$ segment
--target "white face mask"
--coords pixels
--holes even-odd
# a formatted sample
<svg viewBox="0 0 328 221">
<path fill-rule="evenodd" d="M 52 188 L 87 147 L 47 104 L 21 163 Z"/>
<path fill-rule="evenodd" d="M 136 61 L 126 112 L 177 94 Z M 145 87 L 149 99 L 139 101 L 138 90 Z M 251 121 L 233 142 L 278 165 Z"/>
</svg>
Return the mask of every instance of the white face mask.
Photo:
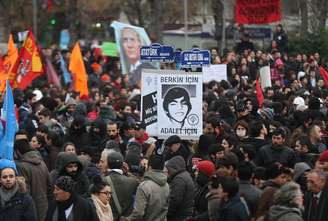
<svg viewBox="0 0 328 221">
<path fill-rule="evenodd" d="M 246 130 L 237 130 L 236 133 L 238 137 L 245 137 L 246 135 Z"/>
</svg>

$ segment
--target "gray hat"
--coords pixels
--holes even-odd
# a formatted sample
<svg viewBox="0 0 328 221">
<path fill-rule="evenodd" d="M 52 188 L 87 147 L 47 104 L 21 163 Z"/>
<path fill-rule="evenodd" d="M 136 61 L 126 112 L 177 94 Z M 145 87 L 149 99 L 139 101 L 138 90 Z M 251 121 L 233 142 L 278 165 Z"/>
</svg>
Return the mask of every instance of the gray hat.
<svg viewBox="0 0 328 221">
<path fill-rule="evenodd" d="M 181 139 L 180 137 L 176 135 L 171 135 L 173 136 L 168 137 L 164 144 L 164 145 L 169 147 L 174 144 L 181 143 Z"/>
<path fill-rule="evenodd" d="M 303 162 L 298 162 L 300 163 L 296 163 L 294 167 L 294 175 L 293 180 L 296 182 L 302 175 L 303 174 L 307 171 L 311 170 L 311 168 L 308 164 Z"/>
<path fill-rule="evenodd" d="M 106 149 L 115 149 L 120 150 L 119 144 L 114 140 L 108 140 L 106 144 Z"/>
</svg>

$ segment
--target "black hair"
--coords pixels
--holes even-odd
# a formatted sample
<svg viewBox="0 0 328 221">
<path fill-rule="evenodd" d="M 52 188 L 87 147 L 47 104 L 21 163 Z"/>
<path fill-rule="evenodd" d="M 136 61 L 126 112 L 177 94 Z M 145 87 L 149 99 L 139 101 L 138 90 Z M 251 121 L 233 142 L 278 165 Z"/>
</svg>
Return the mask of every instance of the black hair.
<svg viewBox="0 0 328 221">
<path fill-rule="evenodd" d="M 168 90 L 163 99 L 163 108 L 166 113 L 171 120 L 172 117 L 169 112 L 168 108 L 169 104 L 170 103 L 176 99 L 179 98 L 183 97 L 183 101 L 185 102 L 188 107 L 188 111 L 185 117 L 188 115 L 192 107 L 191 105 L 190 98 L 190 97 L 186 89 L 181 87 L 173 87 Z"/>
<path fill-rule="evenodd" d="M 93 194 L 100 193 L 103 188 L 108 185 L 106 182 L 104 182 L 100 176 L 96 176 L 95 178 L 94 176 L 93 182 L 90 187 L 90 193 Z"/>
<path fill-rule="evenodd" d="M 48 108 L 44 108 L 37 114 L 39 115 L 47 117 L 50 117 L 51 116 L 51 112 Z"/>
<path fill-rule="evenodd" d="M 277 136 L 281 135 L 282 138 L 286 138 L 286 134 L 287 135 L 285 130 L 284 129 L 280 127 L 281 128 L 278 128 L 272 132 L 272 136 Z"/>
<path fill-rule="evenodd" d="M 251 179 L 253 174 L 254 169 L 253 168 L 252 164 L 250 162 L 242 161 L 244 162 L 240 162 L 238 170 L 238 176 L 240 180 L 245 180 L 247 181 Z"/>
<path fill-rule="evenodd" d="M 154 154 L 154 153 L 150 156 L 148 164 L 151 168 L 155 170 L 163 170 L 164 168 L 165 160 L 164 162 L 164 157 L 162 155 Z"/>
<path fill-rule="evenodd" d="M 306 145 L 310 150 L 311 144 L 309 138 L 307 135 L 304 134 L 302 135 L 296 139 L 297 142 L 298 140 L 301 146 L 302 146 Z"/>
<path fill-rule="evenodd" d="M 264 123 L 263 121 L 257 120 L 256 121 L 252 121 L 249 128 L 250 128 L 250 135 L 253 137 L 258 137 L 260 135 L 262 128 L 263 130 Z"/>
<path fill-rule="evenodd" d="M 223 191 L 224 192 L 228 193 L 228 198 L 232 198 L 232 197 L 236 196 L 236 195 L 239 191 L 239 184 L 237 180 L 233 177 L 227 176 L 229 177 L 221 177 L 220 179 L 220 183 L 222 187 Z"/>
</svg>

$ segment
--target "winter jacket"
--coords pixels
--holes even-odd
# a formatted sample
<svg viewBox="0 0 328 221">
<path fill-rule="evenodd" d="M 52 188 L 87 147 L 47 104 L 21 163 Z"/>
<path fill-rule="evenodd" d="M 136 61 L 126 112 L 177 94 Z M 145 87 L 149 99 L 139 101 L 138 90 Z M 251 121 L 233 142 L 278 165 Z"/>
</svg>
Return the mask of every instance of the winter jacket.
<svg viewBox="0 0 328 221">
<path fill-rule="evenodd" d="M 34 203 L 32 197 L 27 193 L 23 193 L 19 191 L 17 191 L 15 195 L 8 201 L 6 202 L 4 206 L 0 205 L 0 221 L 37 221 L 37 215 L 35 209 Z M 1 193 L 0 195 L 0 200 L 1 198 Z"/>
<path fill-rule="evenodd" d="M 27 186 L 27 188 L 34 201 L 37 213 L 38 220 L 44 220 L 48 207 L 48 196 L 51 192 L 51 187 L 49 173 L 47 167 L 42 159 L 41 155 L 36 151 L 29 151 L 22 155 L 21 159 L 16 162 L 19 173 L 24 176 Z"/>
<path fill-rule="evenodd" d="M 186 170 L 186 164 L 182 156 L 175 156 L 166 163 L 166 168 L 168 169 L 169 175 L 170 194 L 168 214 L 167 216 L 169 221 L 174 221 L 183 220 L 192 215 L 193 211 L 194 197 L 194 183 L 190 175 Z"/>
<path fill-rule="evenodd" d="M 248 221 L 249 219 L 249 214 L 247 213 L 246 206 L 241 200 L 239 196 L 239 194 L 237 194 L 237 195 L 231 198 L 226 202 L 222 202 L 221 205 L 219 212 L 219 220 L 222 221 Z"/>
<path fill-rule="evenodd" d="M 297 208 L 293 208 L 280 205 L 273 205 L 270 209 L 268 221 L 303 221 L 302 216 L 301 210 Z"/>
<path fill-rule="evenodd" d="M 244 198 L 246 202 L 251 214 L 254 214 L 256 210 L 262 191 L 250 183 L 250 181 L 240 180 L 239 189 L 240 196 Z"/>
<path fill-rule="evenodd" d="M 144 177 L 144 181 L 140 184 L 137 190 L 134 206 L 133 212 L 128 219 L 131 221 L 167 221 L 167 215 L 169 203 L 169 186 L 167 183 L 167 178 L 165 174 L 161 171 L 152 170 L 154 171 L 149 171 L 145 173 Z"/>
<path fill-rule="evenodd" d="M 274 147 L 272 146 L 274 145 L 270 144 L 262 147 L 258 153 L 255 159 L 255 164 L 258 166 L 268 167 L 274 163 L 278 162 L 279 163 L 286 167 L 293 168 L 295 163 L 296 158 L 295 155 L 294 151 L 290 148 L 285 146 Z"/>
<path fill-rule="evenodd" d="M 75 196 L 74 200 L 73 201 L 73 207 L 71 213 L 68 218 L 73 217 L 72 221 L 97 221 L 99 220 L 97 215 L 96 210 L 93 204 L 87 200 L 79 196 Z M 45 221 L 57 221 L 56 216 L 58 216 L 58 204 L 56 201 L 52 201 L 49 206 L 49 209 L 47 213 L 47 217 L 46 217 Z"/>
<path fill-rule="evenodd" d="M 66 153 L 61 156 L 60 164 L 58 167 L 58 171 L 59 173 L 55 175 L 56 176 L 52 178 L 53 183 L 59 176 L 71 176 L 76 183 L 75 188 L 75 192 L 78 194 L 82 195 L 86 195 L 86 193 L 88 193 L 90 183 L 89 182 L 88 178 L 85 173 L 83 169 L 83 166 L 81 162 L 75 154 L 70 153 Z M 71 163 L 76 163 L 78 166 L 78 170 L 76 174 L 72 176 L 72 175 L 66 173 L 65 167 Z"/>
<path fill-rule="evenodd" d="M 104 178 L 105 182 L 108 179 L 107 176 L 110 176 L 112 182 L 114 186 L 112 189 L 113 192 L 115 188 L 115 191 L 122 210 L 122 214 L 118 214 L 118 211 L 113 200 L 110 202 L 114 218 L 115 221 L 118 220 L 120 216 L 128 216 L 131 214 L 133 207 L 134 199 L 137 189 L 139 183 L 136 179 L 132 177 L 128 177 L 118 172 L 114 171 L 109 171 Z"/>
</svg>

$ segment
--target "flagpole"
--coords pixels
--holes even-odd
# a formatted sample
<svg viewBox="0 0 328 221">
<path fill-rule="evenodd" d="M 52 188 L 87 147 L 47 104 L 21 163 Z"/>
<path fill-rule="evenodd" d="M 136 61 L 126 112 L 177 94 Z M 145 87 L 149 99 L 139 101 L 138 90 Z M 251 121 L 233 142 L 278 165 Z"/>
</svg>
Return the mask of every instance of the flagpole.
<svg viewBox="0 0 328 221">
<path fill-rule="evenodd" d="M 38 9 L 37 4 L 37 0 L 32 0 L 33 8 L 33 30 L 35 37 L 36 42 L 37 40 L 38 33 L 37 30 L 38 32 L 37 17 L 37 11 Z"/>
</svg>

